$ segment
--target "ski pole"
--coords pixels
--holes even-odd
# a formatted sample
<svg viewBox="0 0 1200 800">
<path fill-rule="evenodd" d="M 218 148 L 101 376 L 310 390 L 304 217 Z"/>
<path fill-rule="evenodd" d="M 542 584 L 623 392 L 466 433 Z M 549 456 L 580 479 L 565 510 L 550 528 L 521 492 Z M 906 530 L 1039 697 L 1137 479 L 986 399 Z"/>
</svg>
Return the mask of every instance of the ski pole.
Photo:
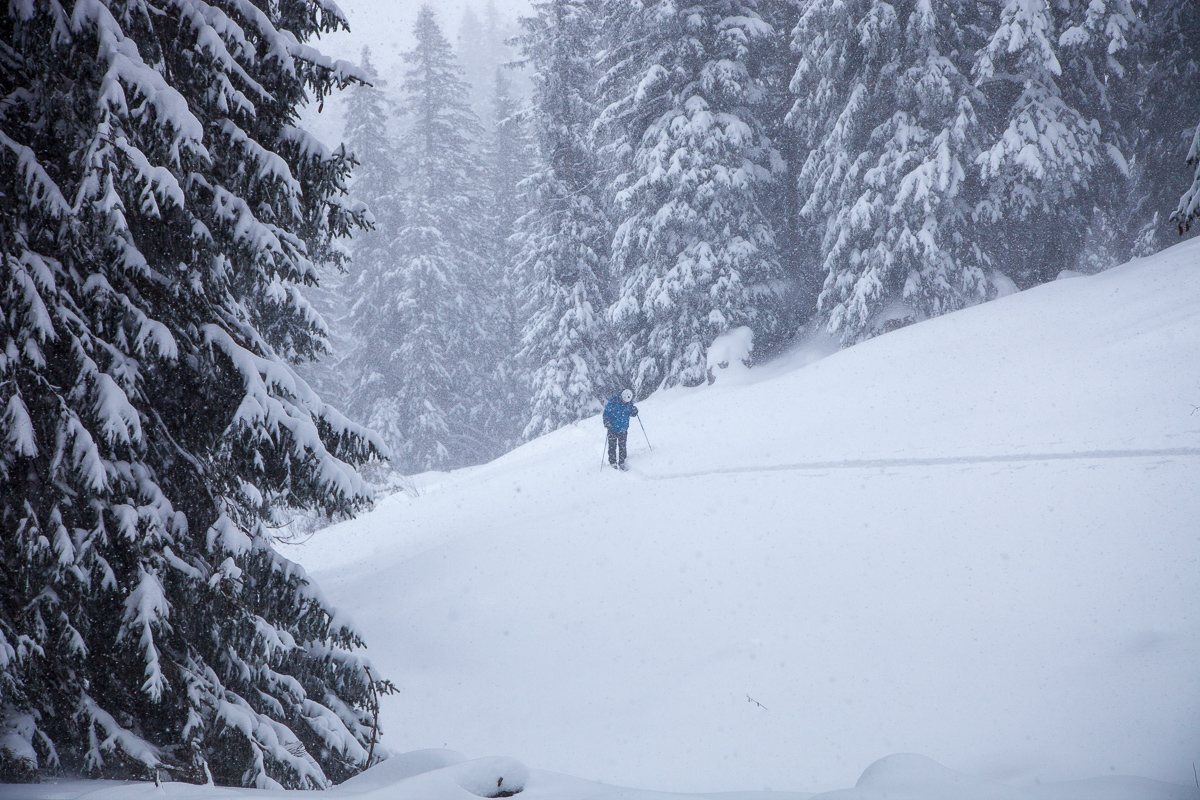
<svg viewBox="0 0 1200 800">
<path fill-rule="evenodd" d="M 600 465 L 600 471 L 602 474 L 605 463 L 606 452 L 608 445 L 608 434 L 606 430 L 605 442 L 602 447 Z"/>
<path fill-rule="evenodd" d="M 644 424 L 641 419 L 640 415 L 636 418 L 638 418 L 639 424 L 643 432 L 644 437 L 650 450 L 653 451 L 653 448 L 649 441 L 645 431 Z"/>
</svg>

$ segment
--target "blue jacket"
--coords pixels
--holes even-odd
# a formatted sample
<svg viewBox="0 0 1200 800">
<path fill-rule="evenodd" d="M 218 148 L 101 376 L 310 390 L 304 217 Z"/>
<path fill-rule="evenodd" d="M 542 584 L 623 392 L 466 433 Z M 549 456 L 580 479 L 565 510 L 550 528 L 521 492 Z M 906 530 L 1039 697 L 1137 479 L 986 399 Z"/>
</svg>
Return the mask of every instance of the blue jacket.
<svg viewBox="0 0 1200 800">
<path fill-rule="evenodd" d="M 638 416 L 638 409 L 631 403 L 626 403 L 621 400 L 618 393 L 609 399 L 603 411 L 603 420 L 606 428 L 617 433 L 627 432 L 630 422 L 630 416 Z"/>
</svg>

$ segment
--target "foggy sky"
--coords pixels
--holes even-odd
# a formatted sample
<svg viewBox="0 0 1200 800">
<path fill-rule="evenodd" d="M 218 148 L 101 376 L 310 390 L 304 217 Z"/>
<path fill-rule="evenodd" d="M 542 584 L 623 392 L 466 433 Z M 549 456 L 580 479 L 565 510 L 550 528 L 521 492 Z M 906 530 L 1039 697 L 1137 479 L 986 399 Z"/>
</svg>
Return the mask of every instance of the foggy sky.
<svg viewBox="0 0 1200 800">
<path fill-rule="evenodd" d="M 433 8 L 444 33 L 453 45 L 456 40 L 465 5 L 470 5 L 481 19 L 488 0 L 335 0 L 349 21 L 350 31 L 325 36 L 314 43 L 321 52 L 336 58 L 359 62 L 364 45 L 370 48 L 372 60 L 382 79 L 393 85 L 399 85 L 404 69 L 400 54 L 412 47 L 411 33 L 420 6 L 427 3 Z M 344 124 L 342 99 L 335 94 L 325 104 L 321 112 L 310 106 L 302 115 L 305 126 L 327 144 L 333 146 L 340 142 Z M 498 10 L 511 19 L 529 13 L 531 8 L 528 0 L 493 0 Z"/>
<path fill-rule="evenodd" d="M 410 33 L 423 0 L 338 0 L 349 21 L 352 31 L 325 37 L 320 41 L 320 50 L 334 56 L 357 61 L 363 45 L 369 45 L 380 69 L 389 69 L 400 53 L 411 46 Z M 433 8 L 446 35 L 453 42 L 456 37 L 464 6 L 470 4 L 481 18 L 487 0 L 433 0 L 427 3 Z M 530 4 L 525 0 L 493 0 L 497 8 L 507 16 L 513 17 L 530 12 Z"/>
</svg>

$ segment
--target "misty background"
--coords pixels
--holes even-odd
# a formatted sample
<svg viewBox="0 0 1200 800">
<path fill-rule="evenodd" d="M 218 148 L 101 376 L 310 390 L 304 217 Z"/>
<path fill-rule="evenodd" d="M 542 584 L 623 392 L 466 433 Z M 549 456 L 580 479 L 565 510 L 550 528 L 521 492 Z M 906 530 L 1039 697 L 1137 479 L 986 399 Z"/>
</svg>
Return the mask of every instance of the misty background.
<svg viewBox="0 0 1200 800">
<path fill-rule="evenodd" d="M 391 86 L 400 86 L 404 72 L 402 54 L 413 46 L 413 27 L 422 3 L 417 0 L 350 0 L 339 4 L 350 25 L 350 29 L 324 35 L 316 45 L 330 57 L 359 63 L 363 47 L 369 48 L 381 78 Z M 516 35 L 518 18 L 531 12 L 528 0 L 464 0 L 447 0 L 430 4 L 442 28 L 457 49 L 466 11 L 474 15 L 481 25 L 486 23 L 490 7 L 497 14 L 505 37 Z M 347 92 L 335 92 L 324 104 L 310 103 L 304 107 L 302 118 L 305 124 L 327 144 L 334 146 L 344 139 Z M 506 48 L 505 57 L 516 58 L 515 48 Z M 480 86 L 473 94 L 483 97 Z"/>
<path fill-rule="evenodd" d="M 344 6 L 351 29 L 323 37 L 322 51 L 359 66 L 369 79 L 305 108 L 303 121 L 330 145 L 345 147 L 358 163 L 349 185 L 350 198 L 370 210 L 371 226 L 351 236 L 346 267 L 327 268 L 310 296 L 327 324 L 331 354 L 299 369 L 323 396 L 389 442 L 391 472 L 407 474 L 483 463 L 532 438 L 593 415 L 613 393 L 629 387 L 640 400 L 658 389 L 711 382 L 715 363 L 763 361 L 805 338 L 824 337 L 838 347 L 1047 282 L 1065 272 L 1089 274 L 1162 249 L 1188 234 L 1188 156 L 1198 117 L 1200 10 L 1182 1 L 1147 10 L 1131 3 L 939 2 L 732 0 L 688 7 L 586 0 L 484 1 L 435 4 L 361 2 Z"/>
</svg>

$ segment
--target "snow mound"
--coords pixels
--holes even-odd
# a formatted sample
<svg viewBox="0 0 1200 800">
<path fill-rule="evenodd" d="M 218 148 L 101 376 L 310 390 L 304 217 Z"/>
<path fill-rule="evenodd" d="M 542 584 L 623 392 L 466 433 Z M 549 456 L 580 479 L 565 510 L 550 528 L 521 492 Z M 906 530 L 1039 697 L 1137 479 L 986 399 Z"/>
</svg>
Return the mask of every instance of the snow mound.
<svg viewBox="0 0 1200 800">
<path fill-rule="evenodd" d="M 741 326 L 717 337 L 707 351 L 707 377 L 710 384 L 716 381 L 719 371 L 732 370 L 734 374 L 749 367 L 753 348 L 753 332 L 748 326 Z"/>
<path fill-rule="evenodd" d="M 427 749 L 394 755 L 356 776 L 339 785 L 339 790 L 348 791 L 370 791 L 418 775 L 456 765 L 468 760 L 464 755 L 455 751 L 442 749 Z"/>
<path fill-rule="evenodd" d="M 1011 787 L 977 778 L 949 769 L 926 757 L 914 754 L 896 754 L 876 761 L 863 772 L 853 790 L 823 795 L 824 800 L 937 800 L 958 800 L 967 797 L 977 800 L 1024 800 L 1024 793 Z"/>
<path fill-rule="evenodd" d="M 529 770 L 525 765 L 514 759 L 505 757 L 492 757 L 470 761 L 444 770 L 461 789 L 479 797 L 492 798 L 509 796 L 522 792 L 529 777 Z"/>
<path fill-rule="evenodd" d="M 353 793 L 362 800 L 469 800 L 479 797 L 486 798 L 508 797 L 522 793 L 529 778 L 529 769 L 513 758 L 492 757 L 463 761 L 458 753 L 442 750 L 424 750 L 395 757 L 387 760 L 339 786 L 335 791 Z"/>
</svg>

